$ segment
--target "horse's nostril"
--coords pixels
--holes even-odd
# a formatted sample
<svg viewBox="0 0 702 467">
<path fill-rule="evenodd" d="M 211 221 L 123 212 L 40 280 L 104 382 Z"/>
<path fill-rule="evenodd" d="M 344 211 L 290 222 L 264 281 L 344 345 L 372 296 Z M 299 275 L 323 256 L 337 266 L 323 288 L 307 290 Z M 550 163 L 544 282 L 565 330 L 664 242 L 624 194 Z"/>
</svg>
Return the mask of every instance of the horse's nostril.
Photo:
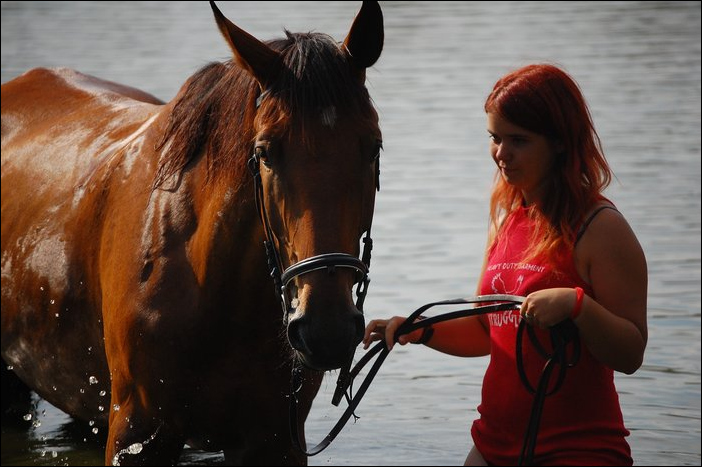
<svg viewBox="0 0 702 467">
<path fill-rule="evenodd" d="M 289 342 L 293 349 L 298 350 L 303 350 L 304 344 L 301 334 L 300 324 L 300 318 L 295 320 L 291 320 L 288 324 L 287 333 Z"/>
</svg>

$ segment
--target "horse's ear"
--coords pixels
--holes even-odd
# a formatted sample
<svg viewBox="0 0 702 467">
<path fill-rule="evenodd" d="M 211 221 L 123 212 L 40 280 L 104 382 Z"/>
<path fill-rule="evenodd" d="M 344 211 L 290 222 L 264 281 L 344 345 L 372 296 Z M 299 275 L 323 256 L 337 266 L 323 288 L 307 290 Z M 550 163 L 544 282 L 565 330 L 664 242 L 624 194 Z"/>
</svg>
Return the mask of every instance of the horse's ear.
<svg viewBox="0 0 702 467">
<path fill-rule="evenodd" d="M 214 14 L 218 27 L 234 54 L 236 61 L 254 77 L 258 82 L 262 89 L 266 89 L 269 83 L 275 80 L 279 65 L 279 54 L 265 44 L 235 25 L 223 15 L 216 5 L 214 1 L 209 1 Z"/>
<path fill-rule="evenodd" d="M 359 70 L 363 79 L 365 79 L 365 69 L 373 65 L 378 59 L 382 51 L 384 42 L 384 34 L 383 17 L 381 9 L 377 1 L 364 1 L 362 6 L 354 21 L 348 34 L 344 41 L 344 45 L 351 56 L 354 64 Z"/>
</svg>

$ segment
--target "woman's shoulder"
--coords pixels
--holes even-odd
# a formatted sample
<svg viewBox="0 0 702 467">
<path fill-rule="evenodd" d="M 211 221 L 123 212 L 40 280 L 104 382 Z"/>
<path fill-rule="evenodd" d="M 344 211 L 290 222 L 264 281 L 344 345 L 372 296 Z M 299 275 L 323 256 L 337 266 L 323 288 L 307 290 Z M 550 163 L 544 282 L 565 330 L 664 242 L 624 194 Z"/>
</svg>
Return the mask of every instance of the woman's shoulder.
<svg viewBox="0 0 702 467">
<path fill-rule="evenodd" d="M 577 233 L 576 244 L 579 250 L 588 250 L 600 254 L 608 254 L 627 249 L 633 248 L 639 250 L 640 246 L 635 234 L 625 217 L 610 200 L 602 200 L 594 205 L 589 211 Z"/>
<path fill-rule="evenodd" d="M 594 223 L 601 228 L 602 224 L 609 224 L 612 222 L 616 222 L 616 219 L 626 222 L 623 216 L 612 202 L 606 198 L 602 198 L 595 203 L 585 214 L 582 221 L 576 231 L 575 245 L 577 245 L 589 229 L 598 227 L 592 226 L 590 225 Z"/>
</svg>

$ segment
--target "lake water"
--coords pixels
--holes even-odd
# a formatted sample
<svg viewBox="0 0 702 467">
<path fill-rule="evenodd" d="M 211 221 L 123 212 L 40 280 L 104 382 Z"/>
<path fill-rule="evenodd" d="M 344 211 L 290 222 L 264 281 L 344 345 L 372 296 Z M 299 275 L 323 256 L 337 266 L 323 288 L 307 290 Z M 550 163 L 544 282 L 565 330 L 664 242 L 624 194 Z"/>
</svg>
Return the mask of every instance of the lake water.
<svg viewBox="0 0 702 467">
<path fill-rule="evenodd" d="M 649 268 L 649 342 L 643 366 L 633 375 L 616 377 L 634 458 L 639 465 L 700 465 L 700 350 L 701 266 L 700 259 L 701 141 L 700 2 L 381 2 L 385 17 L 385 48 L 379 62 L 368 73 L 368 87 L 380 113 L 385 149 L 382 158 L 382 181 L 373 228 L 375 243 L 370 291 L 365 306 L 368 319 L 408 313 L 425 302 L 473 294 L 485 244 L 488 197 L 493 174 L 482 104 L 494 81 L 509 70 L 531 62 L 551 62 L 565 67 L 580 83 L 617 179 L 607 193 L 629 220 L 646 252 Z M 209 61 L 230 58 L 205 2 L 2 2 L 2 83 L 35 66 L 66 66 L 143 89 L 165 100 L 172 98 L 185 79 Z M 414 345 L 393 350 L 357 411 L 361 418 L 347 426 L 330 448 L 310 460 L 311 465 L 461 465 L 472 443 L 467 429 L 476 415 L 486 358 L 458 359 Z M 28 421 L 2 425 L 2 465 L 90 465 L 102 463 L 102 448 L 90 431 L 42 401 L 37 401 L 39 426 L 30 429 Z M 322 31 L 342 40 L 361 2 L 290 2 L 220 2 L 220 9 L 237 24 L 263 40 L 281 36 L 284 26 L 292 31 Z M 307 423 L 309 443 L 319 442 L 342 412 L 329 404 L 335 380 L 333 373 L 325 381 Z M 221 463 L 220 455 L 187 450 L 182 464 Z"/>
</svg>

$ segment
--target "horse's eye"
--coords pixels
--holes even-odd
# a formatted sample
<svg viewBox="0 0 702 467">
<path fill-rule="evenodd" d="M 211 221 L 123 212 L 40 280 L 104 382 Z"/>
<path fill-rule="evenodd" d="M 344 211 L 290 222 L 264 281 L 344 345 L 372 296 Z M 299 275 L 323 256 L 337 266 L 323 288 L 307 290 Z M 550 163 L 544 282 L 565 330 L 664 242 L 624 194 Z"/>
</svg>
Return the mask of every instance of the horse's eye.
<svg viewBox="0 0 702 467">
<path fill-rule="evenodd" d="M 256 146 L 254 152 L 255 156 L 267 167 L 271 168 L 271 164 L 270 161 L 268 157 L 268 151 L 266 147 L 262 146 Z"/>
</svg>

